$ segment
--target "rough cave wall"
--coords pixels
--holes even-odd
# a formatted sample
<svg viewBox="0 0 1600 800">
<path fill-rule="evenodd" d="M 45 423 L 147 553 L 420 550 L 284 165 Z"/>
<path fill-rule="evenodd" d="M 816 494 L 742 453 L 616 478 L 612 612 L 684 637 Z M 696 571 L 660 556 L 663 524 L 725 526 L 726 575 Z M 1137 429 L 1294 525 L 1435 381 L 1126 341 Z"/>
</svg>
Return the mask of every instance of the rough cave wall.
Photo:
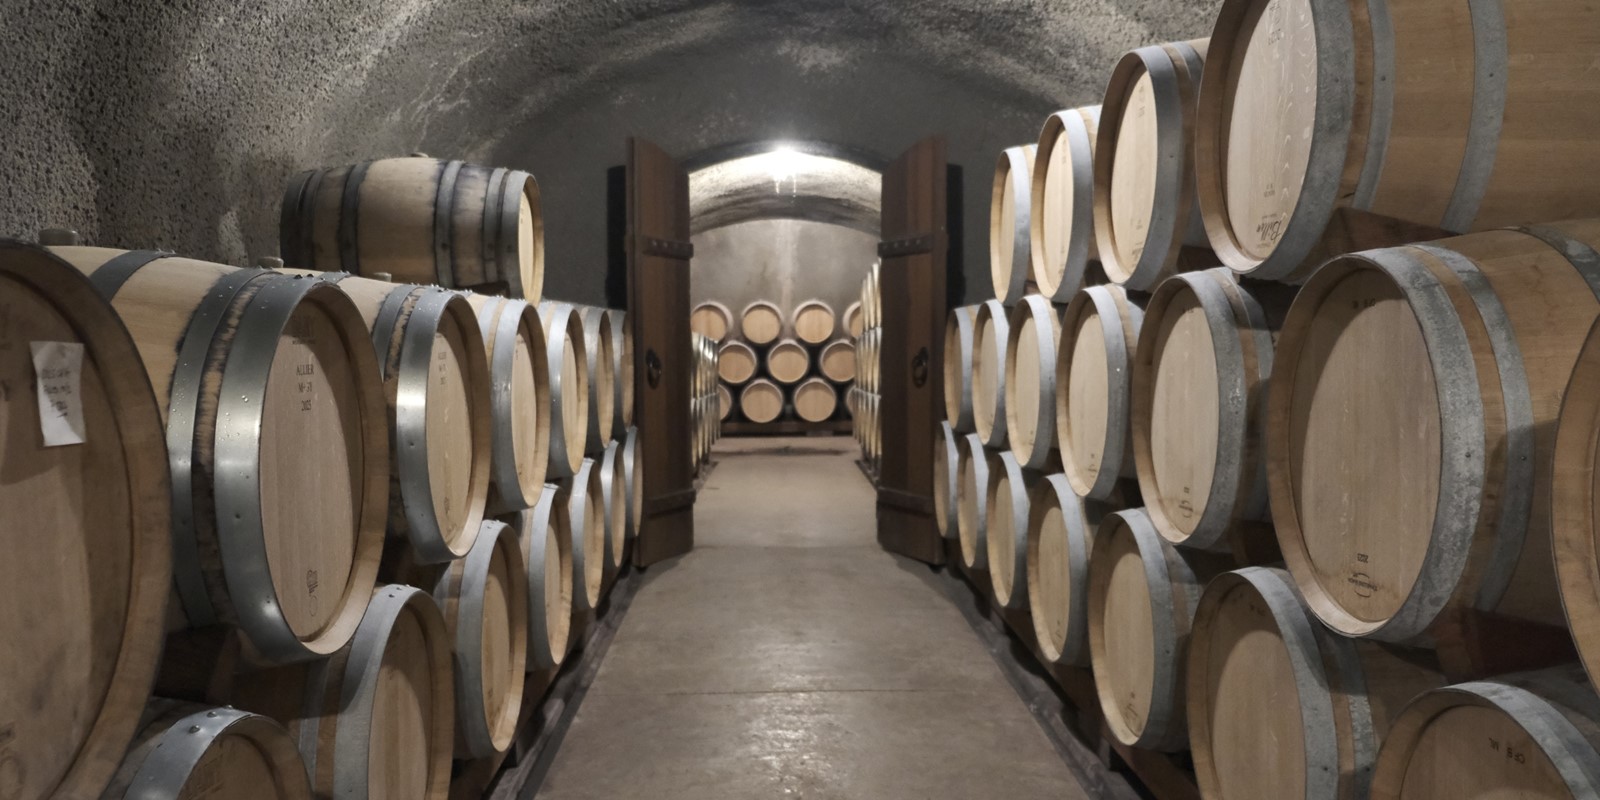
<svg viewBox="0 0 1600 800">
<path fill-rule="evenodd" d="M 286 177 L 300 169 L 419 151 L 528 169 L 541 181 L 546 222 L 549 295 L 599 303 L 603 298 L 606 218 L 605 169 L 622 161 L 626 135 L 643 134 L 686 160 L 741 143 L 789 137 L 830 142 L 887 160 L 924 134 L 944 133 L 952 162 L 965 168 L 965 258 L 970 300 L 987 294 L 987 204 L 994 157 L 1002 147 L 1033 140 L 1045 114 L 1057 108 L 1095 103 L 1118 53 L 1143 43 L 1206 36 L 1220 0 L 928 0 L 894 3 L 868 0 L 571 0 L 527 2 L 488 0 L 0 0 L 5 47 L 0 54 L 0 234 L 31 237 L 41 226 L 74 226 L 96 245 L 164 248 L 233 264 L 276 252 L 278 203 Z"/>
</svg>

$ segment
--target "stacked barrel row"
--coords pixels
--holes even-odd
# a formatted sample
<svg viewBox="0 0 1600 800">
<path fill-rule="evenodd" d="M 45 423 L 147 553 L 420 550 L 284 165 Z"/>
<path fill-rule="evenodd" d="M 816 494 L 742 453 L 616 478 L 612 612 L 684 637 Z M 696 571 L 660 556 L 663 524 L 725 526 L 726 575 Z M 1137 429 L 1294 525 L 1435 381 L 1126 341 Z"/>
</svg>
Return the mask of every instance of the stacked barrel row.
<svg viewBox="0 0 1600 800">
<path fill-rule="evenodd" d="M 0 413 L 1 515 L 8 520 L 14 574 L 0 584 L 8 648 L 29 657 L 6 662 L 0 695 L 0 772 L 7 797 L 444 797 L 456 758 L 489 758 L 508 749 L 531 685 L 542 691 L 592 618 L 621 567 L 641 510 L 638 437 L 631 420 L 631 344 L 622 313 L 539 300 L 543 275 L 536 186 L 526 173 L 411 157 L 299 175 L 283 204 L 285 250 L 298 266 L 349 268 L 350 273 L 288 269 L 277 258 L 243 269 L 159 252 L 83 246 L 71 231 L 45 231 L 41 246 L 0 241 Z"/>
<path fill-rule="evenodd" d="M 855 305 L 860 308 L 861 329 L 853 340 L 857 357 L 857 379 L 849 392 L 847 402 L 854 423 L 853 434 L 862 451 L 862 461 L 873 476 L 877 475 L 882 453 L 882 440 L 879 425 L 881 418 L 881 373 L 879 356 L 882 342 L 882 306 L 879 300 L 879 264 L 874 264 L 862 281 L 860 298 Z"/>
<path fill-rule="evenodd" d="M 1600 58 L 1600 39 L 1571 34 L 1600 28 L 1600 9 L 1569 2 L 1514 9 L 1491 4 L 1324 8 L 1306 0 L 1225 0 L 1212 39 L 1139 48 L 1117 64 L 1101 106 L 1052 114 L 1037 143 L 1003 153 L 992 188 L 991 265 L 997 299 L 951 312 L 945 348 L 947 422 L 936 435 L 936 513 L 963 568 L 1058 676 L 1088 670 L 1108 735 L 1127 748 L 1190 753 L 1201 793 L 1210 798 L 1600 796 L 1600 698 L 1600 532 L 1595 477 L 1600 445 L 1600 188 L 1584 177 L 1600 164 L 1600 143 L 1582 133 L 1600 119 L 1600 89 L 1566 68 Z"/>
<path fill-rule="evenodd" d="M 810 300 L 799 304 L 787 314 L 775 303 L 764 301 L 751 302 L 736 318 L 728 308 L 714 301 L 700 304 L 692 313 L 691 328 L 717 344 L 719 357 L 717 392 L 727 401 L 723 406 L 721 419 L 765 424 L 791 418 L 808 423 L 821 423 L 841 416 L 842 396 L 856 381 L 857 353 L 851 331 L 858 330 L 861 320 L 859 304 L 850 305 L 841 316 L 822 300 Z"/>
</svg>

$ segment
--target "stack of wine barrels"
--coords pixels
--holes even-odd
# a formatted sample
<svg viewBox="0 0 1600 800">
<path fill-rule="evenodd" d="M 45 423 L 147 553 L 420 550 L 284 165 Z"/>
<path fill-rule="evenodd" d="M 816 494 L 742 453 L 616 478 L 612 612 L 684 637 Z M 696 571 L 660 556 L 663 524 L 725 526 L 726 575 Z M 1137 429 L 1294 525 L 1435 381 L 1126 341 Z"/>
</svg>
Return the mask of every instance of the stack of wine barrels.
<svg viewBox="0 0 1600 800">
<path fill-rule="evenodd" d="M 536 184 L 525 173 L 412 157 L 304 173 L 293 180 L 283 210 L 285 255 L 245 269 L 155 251 L 85 247 L 71 230 L 44 231 L 40 246 L 0 240 L 0 367 L 3 469 L 0 533 L 31 579 L 11 581 L 11 607 L 35 610 L 0 626 L 16 653 L 77 653 L 86 671 L 47 657 L 12 664 L 0 693 L 0 794 L 22 797 L 444 797 L 451 789 L 454 759 L 498 759 L 510 747 L 528 695 L 544 692 L 617 578 L 642 513 L 639 433 L 632 425 L 632 340 L 621 312 L 540 301 L 543 264 Z M 53 588 L 48 608 L 35 603 L 40 580 Z"/>
<path fill-rule="evenodd" d="M 1001 154 L 991 209 L 991 268 L 996 298 L 951 310 L 944 345 L 945 419 L 934 432 L 933 508 L 951 558 L 1055 676 L 1088 668 L 1107 734 L 1127 749 L 1179 752 L 1205 797 L 1591 797 L 1600 792 L 1600 488 L 1600 189 L 1579 177 L 1600 164 L 1600 142 L 1580 134 L 1600 118 L 1600 87 L 1558 67 L 1600 59 L 1600 40 L 1569 33 L 1600 28 L 1600 9 L 1577 5 L 1317 9 L 1309 0 L 1225 0 L 1211 39 L 1140 47 L 1114 65 L 1102 107 L 1052 114 L 1030 159 L 1021 147 Z M 1016 171 L 1032 168 L 1030 203 L 1019 204 Z M 1031 282 L 1016 273 L 1022 255 L 1032 259 Z M 1571 42 L 1554 57 L 1546 42 Z"/>
<path fill-rule="evenodd" d="M 710 338 L 696 333 L 692 334 L 693 340 L 691 351 L 693 355 L 690 405 L 692 442 L 691 447 L 692 465 L 697 470 L 709 461 L 712 447 L 720 436 L 722 415 L 720 408 L 721 399 L 719 393 L 720 351 Z"/>
<path fill-rule="evenodd" d="M 871 474 L 876 475 L 881 456 L 881 436 L 878 426 L 881 409 L 879 356 L 882 341 L 881 312 L 878 289 L 879 265 L 875 263 L 862 282 L 859 302 L 861 311 L 862 327 L 861 333 L 852 339 L 855 362 L 855 380 L 848 392 L 848 408 L 853 421 L 852 430 L 862 454 L 862 460 Z"/>
<path fill-rule="evenodd" d="M 812 424 L 829 422 L 854 405 L 850 395 L 858 373 L 856 343 L 846 326 L 850 313 L 843 319 L 823 300 L 809 300 L 798 304 L 786 315 L 777 303 L 760 301 L 749 304 L 739 316 L 737 325 L 723 323 L 726 307 L 711 300 L 695 308 L 690 327 L 712 339 L 719 360 L 714 393 L 725 401 L 713 406 L 720 420 L 754 424 L 759 426 L 791 420 Z M 861 318 L 859 303 L 852 305 L 855 320 Z"/>
</svg>

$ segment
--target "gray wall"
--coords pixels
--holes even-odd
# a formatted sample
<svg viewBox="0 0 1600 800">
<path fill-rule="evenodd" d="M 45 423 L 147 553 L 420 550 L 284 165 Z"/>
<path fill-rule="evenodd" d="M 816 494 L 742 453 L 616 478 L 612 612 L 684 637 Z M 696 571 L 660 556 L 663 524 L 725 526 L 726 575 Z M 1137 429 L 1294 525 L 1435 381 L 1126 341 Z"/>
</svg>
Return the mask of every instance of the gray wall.
<svg viewBox="0 0 1600 800">
<path fill-rule="evenodd" d="M 947 135 L 952 161 L 966 168 L 966 268 L 973 294 L 986 293 L 986 203 L 994 155 L 1003 147 L 1033 139 L 1044 115 L 1057 108 L 1097 102 L 1116 55 L 1134 45 L 1207 35 L 1219 0 L 933 0 L 899 4 L 865 0 L 256 0 L 0 0 L 4 47 L 0 54 L 0 234 L 29 235 L 44 225 L 71 225 L 99 244 L 170 248 L 195 256 L 236 263 L 276 251 L 277 205 L 286 176 L 302 168 L 417 151 L 529 169 L 541 180 L 547 224 L 549 293 L 592 303 L 602 300 L 606 226 L 605 169 L 622 161 L 627 134 L 643 134 L 685 159 L 741 143 L 792 137 L 828 142 L 885 160 L 930 132 Z"/>
<path fill-rule="evenodd" d="M 851 228 L 817 222 L 781 219 L 752 221 L 706 231 L 693 237 L 696 252 L 691 271 L 691 302 L 695 304 L 708 300 L 720 301 L 737 315 L 750 301 L 765 300 L 776 303 L 787 315 L 801 302 L 818 298 L 830 304 L 841 318 L 845 308 L 858 299 L 861 281 L 876 257 L 877 237 Z"/>
</svg>

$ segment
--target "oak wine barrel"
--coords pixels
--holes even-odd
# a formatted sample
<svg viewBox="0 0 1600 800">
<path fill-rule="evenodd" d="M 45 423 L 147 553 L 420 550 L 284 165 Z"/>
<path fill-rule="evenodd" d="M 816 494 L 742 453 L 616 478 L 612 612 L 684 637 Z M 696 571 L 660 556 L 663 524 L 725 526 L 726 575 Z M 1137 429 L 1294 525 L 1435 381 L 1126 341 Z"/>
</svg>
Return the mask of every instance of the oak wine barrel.
<svg viewBox="0 0 1600 800">
<path fill-rule="evenodd" d="M 740 316 L 740 334 L 745 341 L 753 345 L 763 345 L 771 343 L 778 339 L 784 332 L 784 315 L 775 304 L 765 301 L 755 301 L 746 306 Z"/>
<path fill-rule="evenodd" d="M 1375 758 L 1391 722 L 1410 699 L 1445 682 L 1430 654 L 1341 637 L 1320 624 L 1308 611 L 1288 572 L 1275 568 L 1251 567 L 1220 575 L 1208 584 L 1196 608 L 1186 665 L 1186 697 L 1189 732 L 1198 782 L 1206 797 L 1288 798 L 1295 797 L 1367 797 Z"/>
<path fill-rule="evenodd" d="M 578 313 L 582 321 L 584 340 L 585 368 L 587 374 L 588 400 L 587 431 L 585 452 L 590 455 L 597 454 L 611 437 L 615 423 L 615 406 L 616 398 L 614 374 L 615 350 L 611 327 L 606 318 L 606 309 L 590 306 L 578 306 Z"/>
<path fill-rule="evenodd" d="M 947 421 L 955 431 L 965 433 L 974 431 L 973 406 L 973 384 L 975 347 L 974 328 L 977 306 L 952 308 L 948 314 L 945 327 L 943 388 Z"/>
<path fill-rule="evenodd" d="M 549 456 L 550 434 L 550 411 L 548 350 L 543 327 L 534 307 L 523 301 L 473 294 L 466 297 L 477 313 L 489 363 L 491 382 L 491 451 L 492 455 L 490 509 L 503 512 L 531 507 L 543 487 Z"/>
<path fill-rule="evenodd" d="M 526 572 L 527 628 L 526 668 L 530 671 L 549 670 L 560 666 L 571 646 L 575 576 L 567 490 L 555 484 L 546 484 L 533 507 L 515 513 L 507 518 L 510 526 L 516 532 Z"/>
<path fill-rule="evenodd" d="M 1269 315 L 1256 295 L 1239 284 L 1232 271 L 1218 268 L 1178 275 L 1163 283 L 1150 299 L 1133 360 L 1131 424 L 1139 486 L 1153 524 L 1168 541 L 1198 549 L 1223 550 L 1232 549 L 1245 534 L 1271 537 L 1258 523 L 1269 520 L 1263 439 L 1265 387 L 1273 368 L 1273 333 L 1279 325 L 1277 313 Z M 1276 309 L 1282 305 L 1276 294 L 1261 294 Z"/>
<path fill-rule="evenodd" d="M 528 573 L 517 531 L 501 522 L 487 519 L 470 553 L 449 565 L 432 592 L 443 613 L 447 633 L 453 643 L 456 721 L 455 752 L 461 758 L 481 758 L 507 751 L 516 732 L 525 681 L 530 610 Z"/>
<path fill-rule="evenodd" d="M 854 344 L 847 340 L 836 340 L 824 347 L 817 358 L 819 371 L 829 380 L 839 384 L 848 384 L 856 379 L 856 349 Z"/>
<path fill-rule="evenodd" d="M 1459 3 L 1440 0 L 1383 5 L 1378 14 L 1362 4 L 1325 4 L 1302 0 L 1229 0 L 1223 2 L 1211 41 L 1211 68 L 1202 81 L 1195 139 L 1199 199 L 1212 246 L 1224 265 L 1262 278 L 1301 281 L 1325 259 L 1348 251 L 1420 240 L 1418 226 L 1461 232 L 1600 214 L 1600 187 L 1587 177 L 1600 170 L 1600 144 L 1589 134 L 1600 121 L 1600 88 L 1577 67 L 1600 59 L 1600 40 L 1576 34 L 1600 29 L 1600 9 L 1586 3 Z"/>
<path fill-rule="evenodd" d="M 380 353 L 379 365 L 388 401 L 393 457 L 388 526 L 390 537 L 407 541 L 417 564 L 443 563 L 466 555 L 479 531 L 487 503 L 492 460 L 491 377 L 483 336 L 471 305 L 461 294 L 432 287 L 406 286 L 338 274 L 323 274 L 354 300 Z"/>
<path fill-rule="evenodd" d="M 590 458 L 584 458 L 577 474 L 566 481 L 568 488 L 567 516 L 570 530 L 574 580 L 573 600 L 575 610 L 580 613 L 592 611 L 598 608 L 603 595 L 609 530 L 599 463 Z"/>
<path fill-rule="evenodd" d="M 1197 95 L 1207 50 L 1206 39 L 1137 48 L 1124 55 L 1113 71 L 1102 108 L 1095 159 L 1094 217 L 1101 262 L 1108 279 L 1129 289 L 1148 291 L 1196 257 L 1182 258 L 1185 245 L 1203 249 L 1198 256 L 1204 267 L 1217 263 L 1205 249 L 1209 244 L 1195 197 L 1194 163 L 1191 156 Z"/>
<path fill-rule="evenodd" d="M 158 798 L 265 800 L 311 800 L 313 796 L 306 766 L 289 732 L 277 722 L 267 717 L 230 708 L 213 708 L 157 698 L 147 707 L 139 731 L 115 776 L 100 795 L 101 800 L 144 800 Z"/>
<path fill-rule="evenodd" d="M 1056 428 L 1065 477 L 1080 496 L 1104 500 L 1114 491 L 1119 479 L 1136 477 L 1130 416 L 1133 364 L 1144 316 L 1142 301 L 1135 301 L 1122 286 L 1091 286 L 1076 294 L 1064 313 L 1057 362 Z"/>
<path fill-rule="evenodd" d="M 624 446 L 622 442 L 612 441 L 607 443 L 600 461 L 600 471 L 603 505 L 606 511 L 607 523 L 607 562 L 613 570 L 621 568 L 626 552 L 628 530 L 631 523 Z"/>
<path fill-rule="evenodd" d="M 824 379 L 814 377 L 798 385 L 793 392 L 793 403 L 796 415 L 802 420 L 813 423 L 826 421 L 832 417 L 838 408 L 838 394 L 836 389 Z"/>
<path fill-rule="evenodd" d="M 841 316 L 841 324 L 846 335 L 852 337 L 859 337 L 865 328 L 861 302 L 858 300 L 847 306 Z"/>
<path fill-rule="evenodd" d="M 1087 610 L 1091 660 L 1095 683 L 1108 730 L 1121 744 L 1144 749 L 1172 752 L 1188 748 L 1183 695 L 1183 667 L 1195 608 L 1206 580 L 1223 570 L 1220 561 L 1206 552 L 1180 551 L 1158 534 L 1144 508 L 1115 511 L 1100 523 L 1089 557 Z"/>
<path fill-rule="evenodd" d="M 717 388 L 718 417 L 719 421 L 726 421 L 730 418 L 734 409 L 734 403 L 732 394 L 727 384 L 720 382 Z"/>
<path fill-rule="evenodd" d="M 190 626 L 237 625 L 263 660 L 278 663 L 308 659 L 337 651 L 354 633 L 377 575 L 389 502 L 390 446 L 378 360 L 362 316 L 346 291 L 321 280 L 258 269 L 244 270 L 155 252 L 67 246 L 53 251 L 86 274 L 126 323 L 153 384 L 166 426 L 165 439 L 171 477 L 173 582 L 182 619 Z M 484 364 L 481 342 L 471 353 Z"/>
<path fill-rule="evenodd" d="M 863 294 L 863 310 L 865 327 L 869 329 L 881 327 L 882 321 L 882 304 L 880 290 L 880 281 L 881 259 L 877 259 L 870 267 L 865 282 L 865 290 Z"/>
<path fill-rule="evenodd" d="M 627 537 L 630 543 L 637 535 L 642 521 L 644 502 L 642 473 L 643 443 L 638 431 L 637 427 L 630 427 L 626 433 L 623 442 L 623 461 L 627 485 L 628 511 Z"/>
<path fill-rule="evenodd" d="M 1012 451 L 1004 451 L 992 462 L 984 492 L 987 518 L 985 528 L 986 560 L 988 564 L 995 601 L 1002 607 L 1011 609 L 1024 608 L 1028 598 L 1026 559 L 1029 543 L 1030 488 L 1036 481 L 1037 473 L 1026 474 Z"/>
<path fill-rule="evenodd" d="M 1028 530 L 1025 568 L 1027 597 L 1039 653 L 1047 663 L 1080 666 L 1089 664 L 1087 600 L 1089 559 L 1097 527 L 1103 515 L 1100 509 L 1081 499 L 1074 493 L 1063 475 L 1049 475 L 1034 486 L 1029 499 Z"/>
<path fill-rule="evenodd" d="M 810 353 L 803 344 L 791 339 L 786 339 L 773 344 L 766 354 L 765 363 L 767 376 L 783 385 L 793 385 L 803 380 L 810 371 L 811 363 Z"/>
<path fill-rule="evenodd" d="M 1564 620 L 1552 568 L 1552 478 L 1555 423 L 1587 332 L 1600 312 L 1595 287 L 1600 286 L 1600 220 L 1467 235 L 1429 244 L 1369 251 L 1329 261 L 1301 290 L 1282 329 L 1268 408 L 1267 439 L 1273 514 L 1284 558 L 1313 612 L 1336 631 L 1397 642 L 1421 638 L 1446 609 L 1470 607 L 1561 626 Z M 1594 563 L 1591 529 L 1563 524 L 1555 540 L 1568 609 L 1594 608 L 1586 563 Z M 1585 512 L 1563 506 L 1561 519 L 1581 519 Z M 1587 454 L 1562 466 L 1584 469 Z"/>
<path fill-rule="evenodd" d="M 987 492 L 990 472 L 997 468 L 997 458 L 985 448 L 978 434 L 967 434 L 961 437 L 958 447 L 958 477 L 956 503 L 958 515 L 957 528 L 963 563 L 970 569 L 988 569 L 988 551 L 987 536 L 988 517 Z"/>
<path fill-rule="evenodd" d="M 784 407 L 784 393 L 777 385 L 766 379 L 756 379 L 747 384 L 740 392 L 739 402 L 740 410 L 744 417 L 751 422 L 762 424 L 774 421 L 782 414 Z"/>
<path fill-rule="evenodd" d="M 571 304 L 554 301 L 544 301 L 537 307 L 546 332 L 551 412 L 550 457 L 546 476 L 551 480 L 571 477 L 577 472 L 587 447 L 589 411 L 588 360 L 581 316 Z"/>
<path fill-rule="evenodd" d="M 1057 303 L 1068 301 L 1084 283 L 1089 263 L 1099 258 L 1094 225 L 1094 174 L 1095 146 L 1100 118 L 1100 105 L 1058 111 L 1047 118 L 1037 143 L 1030 190 L 1030 249 L 1031 273 L 1040 293 Z"/>
<path fill-rule="evenodd" d="M 610 328 L 613 347 L 614 423 L 610 438 L 620 439 L 628 427 L 633 426 L 635 405 L 633 336 L 631 324 L 626 311 L 615 309 L 607 309 L 604 316 Z"/>
<path fill-rule="evenodd" d="M 1060 323 L 1057 311 L 1047 299 L 1037 294 L 1026 296 L 1012 311 L 1008 324 L 1004 388 L 1006 395 L 1004 410 L 1009 445 L 1023 467 L 1032 470 L 1045 469 L 1056 446 L 1057 345 L 1060 339 Z"/>
<path fill-rule="evenodd" d="M 1025 292 L 1031 264 L 1030 244 L 1032 172 L 1034 168 L 1035 144 L 1006 148 L 997 159 L 992 186 L 989 227 L 989 245 L 990 267 L 995 297 L 1008 307 L 1019 301 Z"/>
<path fill-rule="evenodd" d="M 699 303 L 691 312 L 691 331 L 705 336 L 716 342 L 722 342 L 727 339 L 733 328 L 733 314 L 724 304 L 712 301 Z"/>
<path fill-rule="evenodd" d="M 291 178 L 281 206 L 280 248 L 286 262 L 312 269 L 374 276 L 385 272 L 398 282 L 504 292 L 538 303 L 544 282 L 544 242 L 539 186 L 528 172 L 412 156 L 302 172 Z"/>
<path fill-rule="evenodd" d="M 832 308 L 822 300 L 815 299 L 803 302 L 796 307 L 792 315 L 790 329 L 794 337 L 805 344 L 820 345 L 832 338 L 838 326 L 836 315 Z"/>
<path fill-rule="evenodd" d="M 1371 797 L 1377 800 L 1454 800 L 1458 798 L 1568 798 L 1575 800 L 1600 796 L 1600 701 L 1578 668 L 1567 666 L 1439 688 L 1416 697 L 1395 719 L 1373 769 Z"/>
<path fill-rule="evenodd" d="M 718 372 L 720 379 L 731 385 L 741 385 L 755 376 L 759 362 L 756 352 L 748 345 L 736 341 L 724 344 L 720 347 Z"/>
<path fill-rule="evenodd" d="M 315 797 L 445 799 L 450 784 L 455 712 L 451 642 L 437 602 L 421 589 L 395 584 L 378 586 L 350 644 L 327 659 L 248 675 L 237 682 L 238 707 L 279 720 L 294 738 L 308 770 Z"/>
<path fill-rule="evenodd" d="M 933 469 L 934 475 L 933 498 L 936 523 L 942 537 L 948 539 L 956 539 L 959 529 L 959 510 L 957 505 L 960 492 L 959 483 L 961 475 L 959 438 L 948 422 L 940 422 L 934 434 L 933 453 Z"/>
<path fill-rule="evenodd" d="M 7 554 L 0 572 L 0 637 L 8 654 L 0 671 L 0 716 L 7 732 L 0 746 L 0 785 L 18 798 L 93 798 L 112 776 L 139 722 L 162 653 L 163 615 L 172 586 L 173 506 L 161 408 L 127 322 L 122 321 L 87 278 L 42 247 L 0 239 L 0 384 L 0 462 L 0 541 Z M 76 397 L 58 410 L 38 402 L 41 387 L 50 396 Z"/>
<path fill-rule="evenodd" d="M 1010 338 L 1008 316 L 1003 306 L 996 299 L 981 303 L 974 317 L 972 371 L 972 405 L 975 431 L 988 447 L 1005 448 L 1008 444 L 1006 400 L 1006 383 L 1007 346 Z"/>
</svg>

